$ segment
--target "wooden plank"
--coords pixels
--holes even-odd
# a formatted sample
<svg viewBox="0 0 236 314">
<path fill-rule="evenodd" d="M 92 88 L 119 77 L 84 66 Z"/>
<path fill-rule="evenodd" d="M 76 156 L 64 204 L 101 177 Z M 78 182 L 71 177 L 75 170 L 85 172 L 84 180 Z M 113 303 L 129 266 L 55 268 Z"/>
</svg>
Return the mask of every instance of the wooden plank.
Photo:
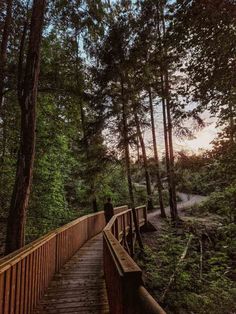
<svg viewBox="0 0 236 314">
<path fill-rule="evenodd" d="M 4 288 L 5 292 L 4 297 L 3 314 L 9 314 L 10 298 L 10 292 L 11 276 L 11 269 L 8 269 L 5 274 L 5 283 Z"/>
<path fill-rule="evenodd" d="M 12 268 L 11 277 L 11 285 L 10 290 L 11 288 L 10 297 L 10 308 L 9 313 L 11 314 L 15 314 L 15 303 L 16 299 L 15 301 L 16 285 L 16 270 L 17 268 L 15 264 Z"/>
<path fill-rule="evenodd" d="M 25 289 L 24 294 L 24 314 L 27 314 L 28 312 L 28 303 L 29 287 L 29 278 L 30 258 L 28 255 L 25 260 L 25 284 L 24 291 Z"/>
<path fill-rule="evenodd" d="M 37 303 L 38 299 L 38 286 L 39 270 L 39 250 L 36 251 L 36 255 L 35 262 L 36 260 L 35 269 L 35 278 L 34 293 L 33 308 L 34 308 Z"/>
<path fill-rule="evenodd" d="M 93 314 L 100 313 L 101 314 L 108 313 L 108 303 L 105 283 L 103 273 L 103 260 L 102 237 L 100 233 L 99 235 L 88 241 L 64 266 L 59 273 L 55 275 L 43 298 L 39 303 L 34 312 L 35 313 L 95 313 Z"/>
<path fill-rule="evenodd" d="M 21 261 L 17 264 L 17 268 L 16 283 L 16 293 L 15 310 L 15 314 L 19 314 L 20 312 L 21 293 L 21 279 L 22 265 L 22 261 Z"/>
<path fill-rule="evenodd" d="M 32 297 L 32 293 L 33 277 L 33 271 L 34 273 L 33 266 L 34 256 L 35 250 L 29 257 L 29 280 L 28 291 L 29 289 L 28 296 L 28 313 L 32 312 L 31 311 Z"/>
<path fill-rule="evenodd" d="M 0 274 L 0 313 L 3 313 L 3 309 L 4 295 L 4 279 L 5 275 L 4 274 Z"/>
<path fill-rule="evenodd" d="M 24 314 L 24 304 L 25 288 L 25 275 L 26 271 L 25 266 L 26 260 L 24 260 L 26 259 L 22 260 L 21 277 L 21 288 L 20 305 L 20 314 Z"/>
<path fill-rule="evenodd" d="M 7 314 L 11 313 L 22 314 L 28 314 L 42 295 L 55 269 L 64 264 L 77 249 L 92 235 L 101 231 L 104 225 L 104 215 L 102 211 L 101 213 L 91 214 L 77 219 L 64 226 L 57 229 L 19 250 L 0 260 L 0 289 L 3 284 L 2 294 L 0 290 L 0 307 L 2 305 L 2 312 Z M 96 260 L 99 255 L 102 261 L 102 249 L 97 249 L 96 246 L 91 250 L 82 248 L 81 253 L 86 255 L 86 259 L 92 263 L 84 263 L 83 257 L 80 261 L 84 274 L 75 275 L 76 280 L 84 282 L 87 288 L 87 280 L 90 285 L 91 290 L 100 283 L 95 283 L 89 277 L 97 275 L 91 270 L 94 266 L 97 272 L 101 267 L 96 267 L 92 261 Z M 115 211 L 122 215 L 121 211 L 131 211 L 126 206 L 115 209 Z M 71 280 L 68 276 L 65 276 L 69 285 Z M 58 242 L 54 247 L 53 241 Z"/>
<path fill-rule="evenodd" d="M 36 271 L 36 265 L 37 251 L 35 251 L 33 252 L 32 265 L 32 273 L 31 277 L 32 275 L 31 291 L 30 308 L 30 312 L 31 312 L 34 306 L 35 290 Z"/>
</svg>

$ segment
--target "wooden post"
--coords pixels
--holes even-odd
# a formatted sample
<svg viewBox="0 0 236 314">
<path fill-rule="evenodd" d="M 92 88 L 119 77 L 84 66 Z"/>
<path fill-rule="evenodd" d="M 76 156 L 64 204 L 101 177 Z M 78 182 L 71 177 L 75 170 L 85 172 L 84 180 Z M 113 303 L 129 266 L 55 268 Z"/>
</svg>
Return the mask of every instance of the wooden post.
<svg viewBox="0 0 236 314">
<path fill-rule="evenodd" d="M 145 225 L 146 227 L 148 222 L 147 213 L 147 208 L 145 205 L 143 208 L 144 213 Z"/>
<path fill-rule="evenodd" d="M 133 227 L 133 220 L 132 211 L 129 212 L 130 218 L 130 237 L 129 235 L 130 239 L 129 238 L 130 242 L 130 255 L 133 256 L 134 254 L 134 247 L 133 236 L 134 232 Z"/>
</svg>

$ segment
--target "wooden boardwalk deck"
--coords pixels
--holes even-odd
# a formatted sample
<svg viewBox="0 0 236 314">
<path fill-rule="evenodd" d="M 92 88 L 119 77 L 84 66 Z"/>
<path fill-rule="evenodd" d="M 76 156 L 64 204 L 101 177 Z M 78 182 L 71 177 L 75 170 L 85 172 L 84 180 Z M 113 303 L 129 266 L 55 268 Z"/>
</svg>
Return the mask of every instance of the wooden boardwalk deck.
<svg viewBox="0 0 236 314">
<path fill-rule="evenodd" d="M 89 314 L 87 313 L 100 314 L 109 313 L 109 310 L 105 282 L 103 272 L 103 260 L 102 235 L 101 233 L 88 241 L 64 266 L 59 273 L 55 275 L 46 293 L 34 312 L 34 314 Z"/>
</svg>

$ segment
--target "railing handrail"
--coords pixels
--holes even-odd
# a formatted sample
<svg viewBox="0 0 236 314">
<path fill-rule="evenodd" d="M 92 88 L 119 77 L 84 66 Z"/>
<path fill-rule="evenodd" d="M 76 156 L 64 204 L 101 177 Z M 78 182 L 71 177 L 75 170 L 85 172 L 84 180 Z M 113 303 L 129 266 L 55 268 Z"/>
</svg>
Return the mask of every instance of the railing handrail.
<svg viewBox="0 0 236 314">
<path fill-rule="evenodd" d="M 98 211 L 100 212 L 92 213 L 88 214 L 71 221 L 64 225 L 53 230 L 33 241 L 29 243 L 23 247 L 5 256 L 0 259 L 0 273 L 1 273 L 6 270 L 7 270 L 7 265 L 9 266 L 8 268 L 12 266 L 20 260 L 31 253 L 36 249 L 58 234 L 76 225 L 80 222 L 89 218 L 90 217 L 99 215 L 103 215 L 104 211 Z M 127 204 L 122 206 L 116 207 L 115 206 L 114 211 L 118 211 L 127 208 Z M 118 215 L 120 214 L 119 212 Z"/>
<path fill-rule="evenodd" d="M 105 221 L 103 211 L 86 215 L 78 218 L 50 232 L 20 249 L 0 259 L 0 311 L 3 305 L 3 297 L 7 305 L 14 306 L 14 303 L 9 302 L 11 295 L 16 293 L 17 302 L 16 306 L 19 307 L 19 290 L 23 296 L 33 294 L 33 300 L 27 303 L 30 299 L 24 297 L 24 305 L 29 313 L 42 295 L 48 284 L 52 275 L 66 262 L 83 243 L 97 233 L 103 230 L 103 236 L 111 251 L 120 275 L 125 275 L 123 278 L 127 283 L 134 282 L 137 289 L 137 295 L 141 303 L 140 308 L 148 309 L 148 313 L 153 314 L 163 314 L 165 313 L 156 302 L 148 293 L 142 285 L 142 271 L 120 243 L 123 237 L 133 230 L 132 210 L 126 206 L 122 206 L 114 209 L 115 214 L 109 223 L 105 227 Z M 117 232 L 118 239 L 113 235 L 112 230 L 115 221 L 123 216 L 122 223 L 126 224 L 126 218 L 130 219 L 131 225 Z M 144 224 L 147 218 L 145 210 L 145 206 L 139 206 L 136 210 L 139 217 L 139 223 Z M 6 288 L 12 282 L 13 286 L 8 288 L 12 291 L 10 295 L 6 290 L 2 291 L 4 279 L 6 283 Z M 24 284 L 24 276 L 27 276 L 27 284 L 31 290 L 20 290 Z M 32 277 L 34 265 L 42 269 Z M 20 279 L 16 273 L 16 269 L 20 270 Z M 15 286 L 12 280 L 15 280 Z M 73 243 L 69 243 L 73 239 Z"/>
<path fill-rule="evenodd" d="M 104 243 L 108 248 L 110 252 L 111 256 L 118 273 L 120 274 L 121 278 L 126 278 L 128 274 L 132 274 L 136 276 L 136 278 L 133 282 L 133 286 L 128 288 L 134 291 L 137 300 L 133 300 L 133 302 L 137 302 L 138 304 L 136 309 L 134 309 L 134 305 L 126 303 L 123 309 L 115 309 L 116 305 L 112 305 L 112 296 L 111 299 L 110 305 L 114 313 L 137 313 L 160 314 L 166 314 L 166 313 L 148 292 L 143 285 L 142 276 L 142 271 L 125 249 L 121 244 L 119 240 L 114 235 L 112 232 L 112 229 L 119 217 L 124 216 L 131 212 L 132 216 L 132 208 L 127 210 L 113 216 L 109 222 L 103 230 Z M 135 208 L 136 212 L 140 210 L 144 209 L 144 218 L 139 220 L 139 224 L 143 222 L 144 219 L 147 224 L 147 219 L 146 206 L 143 205 Z M 104 266 L 105 278 L 108 278 L 109 281 L 110 274 L 106 275 L 106 271 L 111 271 Z M 133 221 L 131 218 L 130 223 L 129 229 L 133 227 Z M 109 282 L 107 281 L 108 297 L 109 299 Z M 107 257 L 104 251 L 104 265 Z M 118 302 L 122 303 L 124 301 L 122 299 Z M 127 298 L 124 293 L 123 299 Z M 110 262 L 106 264 L 110 267 L 110 263 Z M 125 227 L 125 234 L 126 232 L 126 225 Z M 128 301 L 126 300 L 124 303 Z M 118 236 L 119 238 L 119 231 Z"/>
<path fill-rule="evenodd" d="M 77 224 L 81 221 L 85 220 L 90 217 L 94 216 L 99 214 L 103 212 L 97 212 L 99 213 L 92 214 L 88 214 L 84 216 L 78 218 L 58 228 L 51 231 L 30 243 L 19 249 L 7 255 L 0 259 L 0 273 L 1 273 L 6 270 L 7 270 L 7 265 L 9 266 L 8 268 L 12 266 L 20 260 L 30 254 L 36 249 L 40 246 L 44 244 L 55 236 L 63 231 L 68 229 Z"/>
<path fill-rule="evenodd" d="M 0 313 L 26 313 L 30 314 L 44 294 L 53 276 L 75 253 L 85 242 L 103 230 L 105 223 L 104 211 L 85 215 L 74 220 L 50 232 L 20 249 L 0 259 Z M 116 214 L 124 210 L 127 210 L 128 206 L 122 206 L 114 209 Z"/>
<path fill-rule="evenodd" d="M 122 273 L 127 272 L 140 272 L 141 274 L 141 270 L 139 267 L 133 260 L 120 243 L 114 236 L 110 231 L 106 230 L 104 231 L 104 235 L 106 239 L 113 248 L 115 247 L 116 248 L 113 252 L 116 258 L 116 261 L 119 267 L 119 269 Z"/>
<path fill-rule="evenodd" d="M 123 215 L 127 213 L 133 211 L 130 209 L 128 209 L 124 211 L 114 215 L 112 217 L 103 230 L 104 231 L 106 231 L 110 230 L 115 221 L 118 217 Z"/>
</svg>

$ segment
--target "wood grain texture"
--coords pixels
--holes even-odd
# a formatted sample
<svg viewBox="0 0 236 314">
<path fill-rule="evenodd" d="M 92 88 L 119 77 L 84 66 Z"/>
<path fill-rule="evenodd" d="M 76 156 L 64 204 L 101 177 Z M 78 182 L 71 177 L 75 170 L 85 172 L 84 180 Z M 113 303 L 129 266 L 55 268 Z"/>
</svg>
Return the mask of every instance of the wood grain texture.
<svg viewBox="0 0 236 314">
<path fill-rule="evenodd" d="M 65 314 L 70 313 L 77 314 L 86 314 L 90 313 L 97 314 L 109 313 L 109 310 L 105 282 L 103 274 L 103 258 L 102 237 L 101 233 L 87 242 L 64 266 L 59 273 L 55 275 L 43 298 L 35 310 L 33 314 Z"/>
</svg>

